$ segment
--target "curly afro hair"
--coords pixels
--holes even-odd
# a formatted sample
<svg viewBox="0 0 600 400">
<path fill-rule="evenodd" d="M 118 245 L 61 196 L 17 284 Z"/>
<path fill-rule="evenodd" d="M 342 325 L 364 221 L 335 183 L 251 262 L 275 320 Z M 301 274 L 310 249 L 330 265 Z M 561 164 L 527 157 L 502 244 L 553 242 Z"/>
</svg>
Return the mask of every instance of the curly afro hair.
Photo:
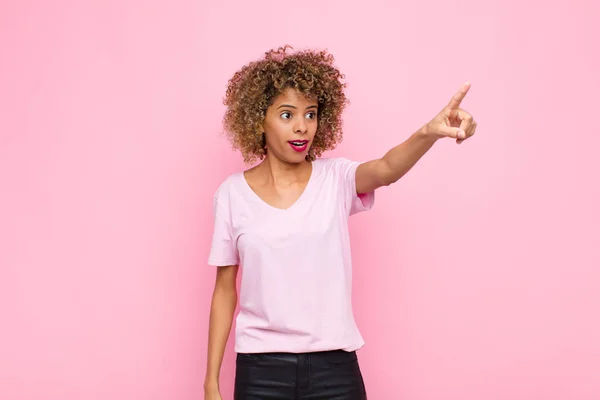
<svg viewBox="0 0 600 400">
<path fill-rule="evenodd" d="M 266 153 L 264 133 L 260 127 L 265 118 L 267 109 L 278 95 L 287 88 L 294 88 L 308 97 L 316 98 L 318 105 L 317 117 L 318 127 L 307 160 L 311 161 L 320 156 L 325 151 L 333 149 L 342 139 L 342 112 L 349 103 L 344 92 L 344 75 L 333 65 L 334 57 L 326 51 L 307 50 L 289 53 L 290 45 L 267 51 L 264 58 L 247 64 L 234 74 L 229 81 L 225 97 L 223 102 L 227 107 L 223 120 L 224 129 L 234 149 L 240 150 L 247 164 L 264 158 Z"/>
</svg>

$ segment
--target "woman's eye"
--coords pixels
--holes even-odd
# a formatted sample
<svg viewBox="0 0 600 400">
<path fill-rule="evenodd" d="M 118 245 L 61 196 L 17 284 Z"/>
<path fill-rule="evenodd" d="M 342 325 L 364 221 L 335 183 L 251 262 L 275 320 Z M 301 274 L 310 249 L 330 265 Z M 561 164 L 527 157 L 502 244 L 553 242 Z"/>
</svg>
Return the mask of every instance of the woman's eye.
<svg viewBox="0 0 600 400">
<path fill-rule="evenodd" d="M 314 119 L 316 118 L 316 114 L 315 112 L 311 112 L 306 115 L 309 116 L 310 119 Z"/>
<path fill-rule="evenodd" d="M 291 118 L 291 113 L 289 112 L 285 112 L 281 114 L 281 116 L 282 118 L 287 119 Z"/>
</svg>

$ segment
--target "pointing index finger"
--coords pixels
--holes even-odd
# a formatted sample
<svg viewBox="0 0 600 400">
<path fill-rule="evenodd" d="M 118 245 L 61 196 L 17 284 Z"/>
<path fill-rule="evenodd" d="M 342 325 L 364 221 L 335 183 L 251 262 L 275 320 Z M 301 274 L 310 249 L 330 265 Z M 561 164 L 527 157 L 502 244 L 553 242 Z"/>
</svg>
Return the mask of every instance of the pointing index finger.
<svg viewBox="0 0 600 400">
<path fill-rule="evenodd" d="M 466 82 L 462 87 L 453 97 L 450 101 L 448 105 L 449 109 L 454 109 L 459 108 L 460 105 L 462 101 L 468 92 L 471 86 L 470 82 Z"/>
</svg>

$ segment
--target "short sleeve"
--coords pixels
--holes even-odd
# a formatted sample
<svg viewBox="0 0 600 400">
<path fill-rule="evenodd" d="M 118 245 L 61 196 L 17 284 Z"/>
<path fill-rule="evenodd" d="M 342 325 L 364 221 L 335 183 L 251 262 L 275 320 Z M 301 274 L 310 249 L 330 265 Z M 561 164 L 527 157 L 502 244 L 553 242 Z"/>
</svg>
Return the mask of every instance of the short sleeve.
<svg viewBox="0 0 600 400">
<path fill-rule="evenodd" d="M 216 197 L 213 200 L 213 210 L 214 220 L 212 241 L 208 260 L 208 264 L 214 266 L 226 266 L 239 264 L 239 258 L 237 248 L 232 233 L 231 214 L 227 207 L 223 206 Z"/>
<path fill-rule="evenodd" d="M 343 187 L 346 200 L 347 209 L 349 210 L 349 215 L 351 215 L 372 209 L 375 199 L 375 195 L 374 191 L 357 195 L 356 184 L 356 171 L 361 162 L 349 160 L 344 158 L 337 158 L 336 161 L 338 171 L 340 175 L 341 183 Z"/>
</svg>

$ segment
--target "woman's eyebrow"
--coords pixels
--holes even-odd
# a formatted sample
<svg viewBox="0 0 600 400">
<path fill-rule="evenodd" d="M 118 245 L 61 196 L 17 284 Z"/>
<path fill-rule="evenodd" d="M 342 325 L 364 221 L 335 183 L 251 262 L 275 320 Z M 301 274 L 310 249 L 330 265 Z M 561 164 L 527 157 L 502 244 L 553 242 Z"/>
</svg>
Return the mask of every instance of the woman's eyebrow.
<svg viewBox="0 0 600 400">
<path fill-rule="evenodd" d="M 277 109 L 284 107 L 287 107 L 297 109 L 297 107 L 292 105 L 286 104 L 281 104 Z M 317 105 L 309 105 L 311 106 L 307 106 L 306 109 L 314 108 L 318 108 Z"/>
</svg>

